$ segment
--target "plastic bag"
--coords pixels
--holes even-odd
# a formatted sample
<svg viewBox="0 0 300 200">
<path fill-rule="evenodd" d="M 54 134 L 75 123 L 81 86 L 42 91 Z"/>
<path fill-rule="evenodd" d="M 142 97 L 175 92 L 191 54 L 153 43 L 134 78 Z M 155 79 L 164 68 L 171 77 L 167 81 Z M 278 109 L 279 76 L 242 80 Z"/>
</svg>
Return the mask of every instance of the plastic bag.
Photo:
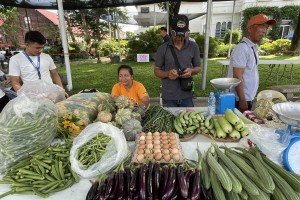
<svg viewBox="0 0 300 200">
<path fill-rule="evenodd" d="M 23 93 L 27 95 L 29 97 L 43 98 L 47 98 L 51 100 L 52 102 L 56 103 L 66 99 L 65 96 L 65 90 L 59 86 L 58 85 L 49 83 L 42 80 L 38 80 L 36 81 L 32 81 L 24 83 L 20 89 L 20 90 L 17 91 L 18 96 L 19 95 Z"/>
<path fill-rule="evenodd" d="M 0 173 L 4 172 L 10 167 L 20 160 L 24 159 L 30 154 L 35 153 L 50 145 L 56 133 L 58 120 L 58 112 L 54 103 L 48 99 L 44 98 L 32 98 L 28 97 L 24 94 L 21 95 L 10 101 L 3 110 L 0 115 L 0 164 Z"/>
<path fill-rule="evenodd" d="M 96 122 L 89 125 L 74 139 L 72 147 L 70 151 L 70 162 L 73 170 L 83 178 L 93 178 L 99 175 L 99 173 L 105 173 L 117 166 L 130 152 L 127 145 L 125 137 L 121 130 L 114 126 L 113 125 L 100 122 Z M 102 133 L 111 136 L 111 139 L 106 148 L 106 153 L 104 153 L 100 161 L 94 164 L 87 169 L 85 169 L 78 160 L 79 154 L 79 148 L 88 142 L 93 138 L 100 133 Z"/>
<path fill-rule="evenodd" d="M 79 93 L 72 96 L 67 99 L 56 104 L 57 107 L 59 112 L 59 117 L 63 117 L 68 114 L 73 114 L 82 121 L 79 123 L 85 126 L 89 124 L 95 120 L 97 116 L 98 112 L 97 108 L 101 101 L 100 97 L 102 93 L 98 92 L 94 93 Z"/>
<path fill-rule="evenodd" d="M 243 146 L 244 147 L 249 147 L 249 143 L 248 145 L 249 140 L 255 145 L 269 158 L 274 162 L 278 164 L 282 164 L 282 154 L 283 152 L 286 148 L 290 141 L 289 132 L 285 131 L 279 133 L 277 129 L 271 128 L 255 125 L 246 125 L 249 129 L 249 134 L 248 136 L 243 138 L 239 141 L 239 145 Z"/>
</svg>

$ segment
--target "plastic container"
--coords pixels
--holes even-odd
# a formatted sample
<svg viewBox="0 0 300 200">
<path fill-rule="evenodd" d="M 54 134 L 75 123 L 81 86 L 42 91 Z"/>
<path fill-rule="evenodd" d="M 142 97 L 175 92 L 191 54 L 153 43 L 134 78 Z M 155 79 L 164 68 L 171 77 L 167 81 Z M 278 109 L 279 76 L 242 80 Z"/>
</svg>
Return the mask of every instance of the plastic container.
<svg viewBox="0 0 300 200">
<path fill-rule="evenodd" d="M 216 111 L 216 99 L 214 93 L 215 92 L 210 92 L 210 96 L 208 98 L 208 115 L 215 115 Z"/>
</svg>

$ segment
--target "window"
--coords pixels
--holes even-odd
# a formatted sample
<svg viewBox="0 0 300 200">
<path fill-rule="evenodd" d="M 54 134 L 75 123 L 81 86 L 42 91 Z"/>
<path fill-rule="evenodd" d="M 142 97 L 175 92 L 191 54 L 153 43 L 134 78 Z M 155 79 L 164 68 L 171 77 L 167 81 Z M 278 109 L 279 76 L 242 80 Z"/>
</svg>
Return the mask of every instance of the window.
<svg viewBox="0 0 300 200">
<path fill-rule="evenodd" d="M 231 29 L 231 24 L 233 23 L 229 22 L 222 22 L 222 25 L 221 22 L 217 22 L 215 32 L 215 37 L 221 39 L 223 39 L 225 35 L 227 30 L 230 29 Z"/>
<path fill-rule="evenodd" d="M 24 19 L 25 27 L 29 29 L 30 28 L 31 29 L 32 28 L 31 23 L 30 17 L 24 17 Z"/>
<path fill-rule="evenodd" d="M 141 7 L 141 13 L 149 13 L 149 7 Z"/>
<path fill-rule="evenodd" d="M 216 25 L 215 36 L 216 38 L 220 38 L 221 36 L 221 23 L 219 22 L 218 21 Z"/>
</svg>

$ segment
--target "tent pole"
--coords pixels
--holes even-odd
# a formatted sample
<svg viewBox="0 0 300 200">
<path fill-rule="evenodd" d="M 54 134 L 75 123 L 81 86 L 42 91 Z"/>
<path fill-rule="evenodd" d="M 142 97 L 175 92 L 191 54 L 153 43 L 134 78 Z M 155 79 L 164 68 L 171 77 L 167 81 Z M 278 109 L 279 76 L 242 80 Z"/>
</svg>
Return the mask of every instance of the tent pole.
<svg viewBox="0 0 300 200">
<path fill-rule="evenodd" d="M 110 45 L 109 54 L 111 58 L 112 54 L 112 38 L 111 29 L 111 25 L 110 21 L 112 20 L 111 17 L 109 10 L 109 7 L 108 9 L 108 17 L 109 31 L 110 41 Z"/>
<path fill-rule="evenodd" d="M 232 37 L 233 27 L 234 21 L 235 7 L 235 2 L 237 1 L 234 0 L 233 5 L 232 19 L 231 23 L 232 21 L 231 26 L 230 37 L 229 42 L 229 46 L 228 51 L 227 58 L 230 58 L 231 47 L 232 43 Z"/>
<path fill-rule="evenodd" d="M 57 1 L 58 7 L 58 11 L 59 21 L 60 31 L 62 42 L 64 53 L 65 63 L 66 65 L 67 81 L 68 82 L 67 87 L 66 85 L 68 91 L 72 90 L 73 86 L 72 85 L 72 81 L 70 65 L 69 56 L 67 41 L 67 36 L 66 32 L 64 16 L 63 11 L 63 6 L 62 1 Z"/>
<path fill-rule="evenodd" d="M 154 30 L 156 30 L 156 7 L 155 9 L 156 5 L 155 3 L 154 6 Z"/>
<path fill-rule="evenodd" d="M 208 0 L 207 3 L 207 9 L 206 20 L 205 37 L 205 43 L 204 50 L 203 63 L 202 80 L 202 90 L 205 90 L 206 86 L 206 80 L 207 70 L 208 58 L 209 40 L 210 30 L 212 15 L 212 0 Z"/>
<path fill-rule="evenodd" d="M 122 62 L 121 54 L 120 39 L 119 28 L 118 24 L 119 26 L 118 20 L 119 22 L 118 16 L 119 18 L 118 13 L 116 13 L 115 18 L 116 18 L 116 22 L 117 28 L 116 26 L 117 30 L 118 42 L 118 51 L 120 59 L 119 61 Z"/>
<path fill-rule="evenodd" d="M 169 35 L 169 22 L 170 24 L 169 19 L 169 13 L 170 15 L 169 10 L 169 1 L 166 2 L 167 16 L 167 32 Z"/>
</svg>

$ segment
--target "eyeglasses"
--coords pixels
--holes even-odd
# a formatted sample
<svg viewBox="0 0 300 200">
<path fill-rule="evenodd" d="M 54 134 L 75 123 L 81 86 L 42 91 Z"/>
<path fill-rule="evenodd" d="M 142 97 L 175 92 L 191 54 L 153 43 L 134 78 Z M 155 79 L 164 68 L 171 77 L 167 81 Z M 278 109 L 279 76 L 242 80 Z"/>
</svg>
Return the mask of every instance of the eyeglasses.
<svg viewBox="0 0 300 200">
<path fill-rule="evenodd" d="M 180 36 L 184 37 L 188 37 L 188 32 L 176 32 L 175 30 L 171 30 L 171 34 L 173 37 Z"/>
</svg>

